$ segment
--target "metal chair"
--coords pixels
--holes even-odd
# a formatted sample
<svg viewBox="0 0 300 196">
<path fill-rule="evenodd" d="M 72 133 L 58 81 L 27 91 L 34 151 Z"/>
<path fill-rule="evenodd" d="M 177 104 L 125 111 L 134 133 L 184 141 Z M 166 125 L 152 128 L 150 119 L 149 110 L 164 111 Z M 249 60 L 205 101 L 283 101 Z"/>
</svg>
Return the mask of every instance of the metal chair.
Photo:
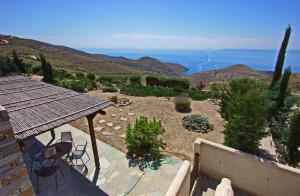
<svg viewBox="0 0 300 196">
<path fill-rule="evenodd" d="M 34 170 L 37 176 L 37 194 L 39 191 L 39 177 L 43 177 L 44 178 L 49 177 L 53 175 L 54 175 L 56 186 L 56 187 L 58 191 L 57 175 L 57 170 L 59 169 L 63 177 L 63 174 L 61 170 L 58 165 L 54 165 L 54 166 L 47 167 L 43 167 L 39 169 L 35 170 Z"/>
<path fill-rule="evenodd" d="M 31 173 L 32 171 L 34 162 L 38 162 L 40 165 L 40 167 L 43 167 L 44 166 L 43 163 L 46 159 L 43 152 L 44 147 L 41 147 L 38 143 L 34 143 L 29 147 L 29 151 L 28 153 L 31 158 Z"/>
<path fill-rule="evenodd" d="M 74 152 L 73 150 L 70 157 L 69 157 L 71 161 L 72 167 L 74 166 L 73 161 L 74 160 L 76 161 L 76 165 L 77 165 L 77 161 L 79 158 L 85 167 L 86 167 L 86 163 L 90 160 L 90 156 L 88 154 L 86 150 L 87 145 L 87 141 L 85 144 L 86 145 L 78 145 L 76 146 Z M 88 160 L 87 160 L 85 164 L 82 158 L 84 155 L 85 153 L 88 157 Z"/>
<path fill-rule="evenodd" d="M 57 139 L 57 142 L 67 142 L 72 143 L 72 145 L 75 149 L 76 147 L 73 141 L 72 133 L 69 131 L 67 132 L 61 132 L 61 137 L 58 141 Z M 62 158 L 65 159 L 68 163 L 68 159 L 69 155 L 65 156 Z"/>
</svg>

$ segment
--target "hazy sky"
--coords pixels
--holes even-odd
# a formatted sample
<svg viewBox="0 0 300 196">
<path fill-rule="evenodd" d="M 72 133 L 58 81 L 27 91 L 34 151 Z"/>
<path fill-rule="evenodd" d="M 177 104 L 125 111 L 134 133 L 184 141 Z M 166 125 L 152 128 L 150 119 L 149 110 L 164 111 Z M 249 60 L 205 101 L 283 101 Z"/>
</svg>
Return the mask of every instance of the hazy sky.
<svg viewBox="0 0 300 196">
<path fill-rule="evenodd" d="M 0 34 L 7 34 L 36 39 L 56 44 L 79 48 L 118 48 L 169 49 L 208 49 L 231 48 L 270 49 L 279 48 L 286 26 L 290 23 L 293 29 L 291 40 L 289 48 L 300 49 L 300 0 L 105 0 L 93 0 L 0 0 Z"/>
</svg>

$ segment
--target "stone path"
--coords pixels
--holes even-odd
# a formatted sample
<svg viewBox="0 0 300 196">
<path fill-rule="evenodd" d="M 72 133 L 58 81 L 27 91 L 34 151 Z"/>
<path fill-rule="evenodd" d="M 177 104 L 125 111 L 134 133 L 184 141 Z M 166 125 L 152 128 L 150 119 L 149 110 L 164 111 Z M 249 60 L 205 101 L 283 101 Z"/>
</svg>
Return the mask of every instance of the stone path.
<svg viewBox="0 0 300 196">
<path fill-rule="evenodd" d="M 54 180 L 49 178 L 44 181 L 42 180 L 40 188 L 40 195 L 53 196 L 64 195 L 124 195 L 136 182 L 143 173 L 138 167 L 129 167 L 129 161 L 126 157 L 126 154 L 98 140 L 97 143 L 100 160 L 100 171 L 95 171 L 93 153 L 90 141 L 90 136 L 82 131 L 67 124 L 55 129 L 57 139 L 59 139 L 61 131 L 71 131 L 75 145 L 82 144 L 88 141 L 87 151 L 91 158 L 87 163 L 87 168 L 77 167 L 75 172 L 71 172 L 67 169 L 63 169 L 65 176 L 63 177 L 59 176 L 59 185 L 60 189 L 56 191 Z M 176 159 L 178 158 L 171 157 L 171 164 L 164 164 L 157 170 L 148 169 L 135 188 L 131 191 L 129 195 L 137 196 L 138 195 L 165 195 L 166 191 L 173 180 L 183 161 Z M 36 137 L 36 138 L 45 145 L 51 140 L 51 135 L 49 131 Z M 87 161 L 87 157 L 84 155 L 84 161 Z M 65 165 L 64 167 L 69 166 L 63 161 Z M 74 174 L 78 172 L 80 175 Z"/>
<path fill-rule="evenodd" d="M 106 124 L 107 126 L 112 127 L 114 124 L 111 122 L 110 122 Z"/>
</svg>

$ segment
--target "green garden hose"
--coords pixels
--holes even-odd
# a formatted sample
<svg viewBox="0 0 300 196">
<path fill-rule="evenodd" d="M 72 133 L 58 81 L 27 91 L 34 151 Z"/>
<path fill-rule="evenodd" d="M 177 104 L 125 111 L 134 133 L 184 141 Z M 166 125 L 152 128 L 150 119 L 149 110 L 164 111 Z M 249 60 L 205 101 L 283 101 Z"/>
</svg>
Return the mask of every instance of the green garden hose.
<svg viewBox="0 0 300 196">
<path fill-rule="evenodd" d="M 124 196 L 128 195 L 136 186 L 138 183 L 146 173 L 146 172 L 148 168 L 152 170 L 156 170 L 160 168 L 155 168 L 151 165 L 155 165 L 155 164 L 159 165 L 166 164 L 170 164 L 172 162 L 172 158 L 169 156 L 167 156 L 162 159 L 156 160 L 157 161 L 145 162 L 145 164 L 146 166 L 142 174 L 137 180 L 133 186 L 122 196 Z M 152 163 L 154 164 L 151 164 Z"/>
</svg>

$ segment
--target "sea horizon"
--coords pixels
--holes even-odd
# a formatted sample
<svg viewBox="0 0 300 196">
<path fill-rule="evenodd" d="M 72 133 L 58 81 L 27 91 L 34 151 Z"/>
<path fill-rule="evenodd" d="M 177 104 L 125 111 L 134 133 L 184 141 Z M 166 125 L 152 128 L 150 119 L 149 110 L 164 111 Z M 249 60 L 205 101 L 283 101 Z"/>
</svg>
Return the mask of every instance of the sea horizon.
<svg viewBox="0 0 300 196">
<path fill-rule="evenodd" d="M 93 54 L 100 54 L 117 57 L 124 57 L 135 60 L 142 57 L 147 56 L 157 59 L 163 62 L 177 63 L 182 65 L 188 69 L 183 72 L 187 75 L 200 72 L 219 69 L 236 64 L 243 64 L 255 70 L 264 71 L 273 71 L 274 69 L 278 53 L 278 49 L 242 49 L 244 48 L 236 49 L 211 49 L 189 50 L 170 50 L 148 49 L 114 49 L 92 48 L 77 48 L 80 50 Z M 300 73 L 300 49 L 288 49 L 286 55 L 285 63 L 284 67 L 292 66 L 292 73 Z"/>
</svg>

